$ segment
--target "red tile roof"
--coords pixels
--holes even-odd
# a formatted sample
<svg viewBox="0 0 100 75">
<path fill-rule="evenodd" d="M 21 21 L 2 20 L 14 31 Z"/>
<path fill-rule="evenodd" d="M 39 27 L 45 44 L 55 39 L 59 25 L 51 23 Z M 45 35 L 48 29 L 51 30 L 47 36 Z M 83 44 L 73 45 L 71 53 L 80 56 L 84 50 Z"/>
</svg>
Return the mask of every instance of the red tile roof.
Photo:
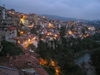
<svg viewBox="0 0 100 75">
<path fill-rule="evenodd" d="M 17 70 L 16 70 L 12 68 L 1 66 L 0 67 L 0 73 L 1 71 L 0 75 L 19 75 Z"/>
<path fill-rule="evenodd" d="M 17 28 L 15 27 L 11 26 L 13 27 L 9 27 L 8 30 L 15 30 Z"/>
<path fill-rule="evenodd" d="M 33 55 L 35 57 L 40 57 L 40 55 L 34 52 L 32 52 L 31 55 Z"/>
<path fill-rule="evenodd" d="M 13 38 L 16 40 L 18 40 L 18 38 L 16 37 Z"/>
</svg>

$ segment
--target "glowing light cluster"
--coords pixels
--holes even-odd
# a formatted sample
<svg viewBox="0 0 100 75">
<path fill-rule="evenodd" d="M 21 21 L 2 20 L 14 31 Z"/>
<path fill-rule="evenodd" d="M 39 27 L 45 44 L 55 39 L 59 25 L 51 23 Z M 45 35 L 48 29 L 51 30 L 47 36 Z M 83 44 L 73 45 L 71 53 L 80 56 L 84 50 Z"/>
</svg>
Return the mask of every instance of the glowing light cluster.
<svg viewBox="0 0 100 75">
<path fill-rule="evenodd" d="M 49 24 L 49 28 L 55 28 L 55 26 L 53 26 L 50 22 Z"/>
<path fill-rule="evenodd" d="M 20 24 L 21 22 L 24 26 L 25 24 L 25 23 L 24 19 L 28 17 L 24 15 L 22 16 L 24 17 L 20 19 Z"/>
<path fill-rule="evenodd" d="M 40 63 L 41 65 L 45 65 L 49 62 L 45 59 L 43 60 L 44 59 L 40 59 Z"/>
<path fill-rule="evenodd" d="M 19 45 L 20 43 L 20 41 L 18 40 Z"/>
<path fill-rule="evenodd" d="M 35 38 L 34 36 L 33 40 L 37 39 Z"/>
<path fill-rule="evenodd" d="M 33 28 L 33 25 L 27 27 L 32 28 Z"/>
<path fill-rule="evenodd" d="M 89 31 L 91 28 L 88 28 Z"/>
<path fill-rule="evenodd" d="M 30 42 L 30 39 L 28 39 L 28 42 Z"/>
<path fill-rule="evenodd" d="M 42 41 L 45 39 L 41 38 Z"/>
<path fill-rule="evenodd" d="M 48 61 L 45 59 L 40 58 L 40 64 L 44 66 L 47 66 L 47 64 L 49 65 L 48 68 L 50 65 L 54 67 L 55 71 L 55 75 L 60 75 L 61 71 L 60 72 L 60 67 L 56 65 L 58 64 L 55 63 L 55 61 L 51 60 L 52 61 L 48 64 Z"/>
<path fill-rule="evenodd" d="M 50 32 L 46 34 L 48 35 L 48 36 L 53 34 Z"/>
<path fill-rule="evenodd" d="M 11 14 L 16 14 L 13 12 L 11 12 Z"/>
<path fill-rule="evenodd" d="M 88 34 L 86 35 L 83 36 L 86 37 L 90 35 Z"/>
<path fill-rule="evenodd" d="M 72 31 L 69 31 L 68 34 L 72 34 Z"/>
<path fill-rule="evenodd" d="M 23 47 L 25 50 L 28 46 L 28 45 L 32 43 L 32 40 L 33 42 L 36 38 L 35 36 L 34 38 L 25 40 L 23 43 Z M 19 45 L 20 43 L 20 41 L 18 40 Z"/>
<path fill-rule="evenodd" d="M 51 65 L 54 66 L 56 65 L 54 61 L 51 60 Z"/>
<path fill-rule="evenodd" d="M 25 32 L 22 31 L 20 31 L 20 35 L 21 35 Z"/>
<path fill-rule="evenodd" d="M 24 24 L 25 22 L 23 18 L 19 20 L 22 22 L 20 23 Z"/>
<path fill-rule="evenodd" d="M 60 67 L 55 67 L 55 68 L 56 74 L 55 72 L 56 75 L 60 75 Z"/>
</svg>

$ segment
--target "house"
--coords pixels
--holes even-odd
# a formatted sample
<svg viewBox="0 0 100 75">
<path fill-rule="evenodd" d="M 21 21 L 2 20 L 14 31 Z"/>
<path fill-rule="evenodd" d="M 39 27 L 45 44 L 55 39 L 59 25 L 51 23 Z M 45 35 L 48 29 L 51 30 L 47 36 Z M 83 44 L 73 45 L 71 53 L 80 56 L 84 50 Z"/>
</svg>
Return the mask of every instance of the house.
<svg viewBox="0 0 100 75">
<path fill-rule="evenodd" d="M 34 56 L 34 55 L 38 57 L 39 55 L 33 52 L 29 52 L 28 50 L 28 52 L 26 51 L 24 55 L 16 56 L 15 55 L 16 58 L 11 61 L 11 64 L 13 64 L 13 66 L 17 67 L 18 70 L 24 72 L 25 74 L 38 75 L 38 74 L 41 75 L 48 75 L 48 74 L 40 65 L 40 64 L 39 60 L 35 57 Z"/>
<path fill-rule="evenodd" d="M 19 75 L 18 71 L 15 69 L 3 66 L 0 66 L 0 75 Z"/>
<path fill-rule="evenodd" d="M 5 39 L 6 41 L 16 43 L 17 42 L 15 38 L 17 38 L 17 32 L 16 27 L 10 26 L 12 27 L 9 27 L 5 33 Z"/>
</svg>

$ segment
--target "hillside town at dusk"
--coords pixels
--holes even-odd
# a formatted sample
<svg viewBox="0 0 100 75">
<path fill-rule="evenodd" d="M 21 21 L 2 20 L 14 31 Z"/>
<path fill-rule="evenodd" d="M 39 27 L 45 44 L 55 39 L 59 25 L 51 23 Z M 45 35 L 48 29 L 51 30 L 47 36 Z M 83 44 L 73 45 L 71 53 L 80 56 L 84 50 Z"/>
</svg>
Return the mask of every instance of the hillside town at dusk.
<svg viewBox="0 0 100 75">
<path fill-rule="evenodd" d="M 100 35 L 100 28 L 97 26 L 93 25 L 89 25 L 80 21 L 76 21 L 78 22 L 72 20 L 66 21 L 64 21 L 60 19 L 49 19 L 48 17 L 44 16 L 40 16 L 33 12 L 33 13 L 26 14 L 21 12 L 19 12 L 14 9 L 6 9 L 6 5 L 0 6 L 0 75 L 88 75 L 90 74 L 85 74 L 86 70 L 87 69 L 81 68 L 81 69 L 75 65 L 74 64 L 76 63 L 69 63 L 77 60 L 72 60 L 81 53 L 80 50 L 87 52 L 95 48 L 100 46 L 99 40 L 95 41 L 96 44 L 92 44 L 94 43 L 94 37 L 96 37 L 96 34 Z M 66 63 L 62 61 L 65 60 L 67 64 L 64 65 L 61 64 Z M 67 65 L 67 67 L 63 67 L 66 66 Z M 88 68 L 89 70 L 91 69 L 89 68 Z M 67 71 L 64 70 L 67 69 Z M 68 74 L 65 73 L 69 72 L 68 73 Z M 82 46 L 81 44 L 82 42 Z M 60 57 L 61 55 L 61 59 Z M 72 55 L 72 59 L 71 57 Z M 75 72 L 74 70 L 75 68 Z"/>
</svg>

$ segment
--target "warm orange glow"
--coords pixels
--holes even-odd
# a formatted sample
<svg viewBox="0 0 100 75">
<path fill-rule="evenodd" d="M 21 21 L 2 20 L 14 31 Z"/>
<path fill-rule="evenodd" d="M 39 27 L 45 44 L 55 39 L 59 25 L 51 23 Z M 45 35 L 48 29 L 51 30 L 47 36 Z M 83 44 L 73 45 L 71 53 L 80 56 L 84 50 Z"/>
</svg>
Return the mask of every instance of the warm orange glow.
<svg viewBox="0 0 100 75">
<path fill-rule="evenodd" d="M 55 26 L 52 26 L 52 28 L 55 28 Z"/>
<path fill-rule="evenodd" d="M 90 35 L 88 34 L 86 35 L 83 36 L 86 37 Z"/>
<path fill-rule="evenodd" d="M 85 35 L 88 36 L 89 36 L 89 34 Z"/>
<path fill-rule="evenodd" d="M 23 18 L 20 18 L 20 22 L 24 25 L 25 25 L 25 23 L 24 19 L 28 17 L 24 15 L 23 14 Z"/>
<path fill-rule="evenodd" d="M 20 43 L 20 41 L 18 39 L 18 43 Z"/>
<path fill-rule="evenodd" d="M 34 36 L 33 40 L 37 39 L 35 38 Z"/>
<path fill-rule="evenodd" d="M 23 19 L 27 18 L 27 16 L 23 15 Z"/>
<path fill-rule="evenodd" d="M 91 28 L 88 28 L 89 31 Z"/>
<path fill-rule="evenodd" d="M 68 34 L 72 34 L 72 31 L 69 31 Z"/>
<path fill-rule="evenodd" d="M 40 61 L 40 65 L 46 66 L 49 65 L 48 68 L 51 64 L 55 69 L 55 75 L 60 75 L 61 71 L 60 72 L 60 67 L 58 66 L 57 65 L 52 59 L 51 61 L 48 65 L 48 61 L 45 59 L 40 58 L 39 61 Z"/>
<path fill-rule="evenodd" d="M 20 35 L 21 35 L 25 32 L 22 31 L 20 31 Z"/>
<path fill-rule="evenodd" d="M 42 16 L 42 18 L 47 18 L 44 16 Z"/>
<path fill-rule="evenodd" d="M 48 35 L 48 36 L 53 34 L 50 32 L 46 34 Z"/>
<path fill-rule="evenodd" d="M 26 44 L 28 42 L 23 42 Z"/>
<path fill-rule="evenodd" d="M 30 42 L 30 39 L 28 39 L 28 42 Z"/>
<path fill-rule="evenodd" d="M 47 35 L 49 36 L 49 32 Z"/>
<path fill-rule="evenodd" d="M 49 24 L 49 28 L 54 28 L 56 27 L 51 25 L 53 24 L 50 23 Z"/>
<path fill-rule="evenodd" d="M 56 37 L 53 38 L 56 39 Z"/>
<path fill-rule="evenodd" d="M 56 33 L 55 37 L 59 36 L 57 35 Z"/>
<path fill-rule="evenodd" d="M 48 38 L 48 36 L 45 37 Z"/>
<path fill-rule="evenodd" d="M 40 62 L 41 63 L 39 64 L 44 65 L 48 64 L 48 61 L 45 59 L 44 61 L 41 57 Z"/>
<path fill-rule="evenodd" d="M 49 27 L 51 27 L 51 23 L 49 23 Z"/>
<path fill-rule="evenodd" d="M 41 38 L 42 41 L 45 39 Z"/>
<path fill-rule="evenodd" d="M 25 22 L 23 18 L 21 18 L 20 21 L 23 25 Z"/>
<path fill-rule="evenodd" d="M 55 66 L 55 62 L 53 61 L 51 61 L 51 65 L 54 66 Z"/>
<path fill-rule="evenodd" d="M 27 27 L 32 28 L 33 28 L 33 25 Z"/>
<path fill-rule="evenodd" d="M 55 68 L 56 74 L 55 72 L 56 75 L 60 75 L 60 67 L 55 67 Z"/>
<path fill-rule="evenodd" d="M 11 12 L 11 14 L 16 14 L 13 12 Z"/>
<path fill-rule="evenodd" d="M 23 42 L 26 44 L 23 44 L 23 48 L 26 49 L 27 48 L 30 43 L 31 45 L 31 42 Z"/>
</svg>

